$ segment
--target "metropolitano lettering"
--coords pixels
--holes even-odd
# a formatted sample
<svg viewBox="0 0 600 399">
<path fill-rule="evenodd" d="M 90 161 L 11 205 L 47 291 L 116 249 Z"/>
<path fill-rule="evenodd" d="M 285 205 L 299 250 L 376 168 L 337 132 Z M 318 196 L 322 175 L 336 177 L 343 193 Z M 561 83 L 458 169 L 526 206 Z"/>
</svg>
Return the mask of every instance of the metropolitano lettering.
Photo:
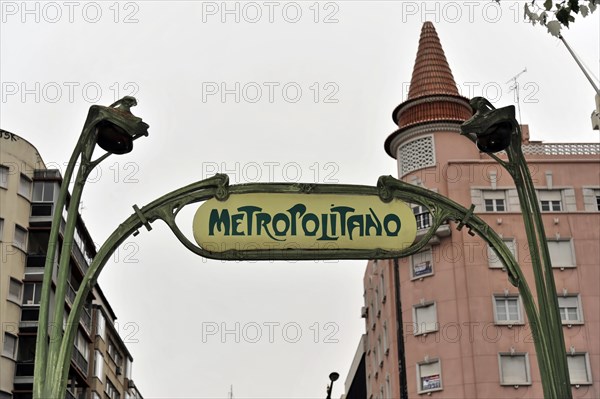
<svg viewBox="0 0 600 399">
<path fill-rule="evenodd" d="M 318 237 L 317 241 L 334 241 L 341 237 L 347 237 L 352 241 L 356 235 L 360 237 L 369 236 L 380 236 L 397 237 L 401 229 L 401 222 L 398 215 L 391 213 L 384 215 L 377 215 L 371 207 L 368 214 L 355 213 L 355 207 L 331 205 L 329 213 L 315 214 L 307 211 L 306 205 L 297 203 L 285 211 L 272 215 L 263 211 L 261 207 L 250 205 L 236 208 L 238 213 L 230 213 L 228 209 L 212 209 L 209 216 L 209 236 L 215 236 L 215 228 L 222 236 L 267 236 L 273 240 L 283 242 L 289 237 L 301 235 L 312 237 Z"/>
</svg>

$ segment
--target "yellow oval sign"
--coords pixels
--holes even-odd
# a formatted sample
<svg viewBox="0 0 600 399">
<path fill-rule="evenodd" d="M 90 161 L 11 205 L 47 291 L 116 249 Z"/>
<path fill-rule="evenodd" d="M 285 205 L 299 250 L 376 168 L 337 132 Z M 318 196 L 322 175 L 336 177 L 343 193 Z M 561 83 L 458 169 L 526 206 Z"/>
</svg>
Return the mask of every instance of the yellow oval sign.
<svg viewBox="0 0 600 399">
<path fill-rule="evenodd" d="M 203 203 L 196 212 L 193 222 L 193 232 L 195 240 L 202 248 L 212 252 L 221 252 L 229 250 L 304 249 L 369 249 L 400 250 L 412 245 L 416 236 L 416 219 L 410 207 L 405 203 L 397 199 L 385 203 L 376 195 L 263 193 L 250 193 L 246 194 L 233 194 L 224 202 L 213 198 Z"/>
</svg>

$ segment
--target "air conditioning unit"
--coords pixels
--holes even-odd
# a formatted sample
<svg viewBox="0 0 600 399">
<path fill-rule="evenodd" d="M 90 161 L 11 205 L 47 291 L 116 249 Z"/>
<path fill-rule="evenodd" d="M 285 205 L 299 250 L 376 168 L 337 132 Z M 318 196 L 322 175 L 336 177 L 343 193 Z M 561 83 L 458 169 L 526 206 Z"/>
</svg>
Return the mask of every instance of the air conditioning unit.
<svg viewBox="0 0 600 399">
<path fill-rule="evenodd" d="M 116 369 L 116 375 L 121 375 L 122 373 L 122 368 L 119 366 L 117 366 Z"/>
</svg>

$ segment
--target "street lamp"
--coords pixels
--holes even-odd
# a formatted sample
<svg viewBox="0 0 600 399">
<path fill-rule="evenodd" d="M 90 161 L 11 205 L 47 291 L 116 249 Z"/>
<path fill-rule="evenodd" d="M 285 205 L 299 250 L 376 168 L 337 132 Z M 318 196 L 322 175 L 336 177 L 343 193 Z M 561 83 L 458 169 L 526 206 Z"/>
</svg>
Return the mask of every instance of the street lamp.
<svg viewBox="0 0 600 399">
<path fill-rule="evenodd" d="M 338 380 L 339 376 L 340 375 L 336 372 L 333 372 L 329 374 L 330 384 L 328 384 L 327 389 L 327 394 L 326 399 L 331 399 L 331 395 L 332 391 L 333 383 Z"/>
<path fill-rule="evenodd" d="M 46 257 L 40 305 L 34 372 L 34 398 L 63 397 L 69 365 L 68 360 L 61 363 L 59 359 L 66 357 L 70 358 L 72 345 L 63 345 L 76 331 L 77 323 L 67 325 L 64 335 L 62 330 L 64 310 L 63 304 L 68 284 L 69 262 L 78 214 L 78 208 L 84 185 L 91 171 L 111 154 L 125 154 L 133 149 L 133 141 L 142 136 L 147 136 L 148 125 L 131 113 L 130 108 L 138 103 L 135 98 L 127 96 L 107 107 L 94 104 L 90 109 L 80 137 L 67 166 L 57 201 L 56 201 Z M 53 327 L 49 332 L 49 323 L 52 277 L 55 257 L 59 243 L 59 230 L 63 211 L 67 198 L 69 185 L 76 165 L 78 169 L 68 207 L 66 224 L 63 235 L 56 288 Z M 107 152 L 93 161 L 92 157 L 96 144 Z M 68 320 L 79 320 L 82 307 L 73 310 Z M 64 354 L 60 351 L 63 346 L 69 347 Z"/>
<path fill-rule="evenodd" d="M 537 306 L 530 291 L 521 284 L 516 284 L 524 300 L 524 305 L 532 329 L 545 398 L 572 398 L 562 326 L 555 284 L 547 240 L 536 193 L 522 149 L 522 139 L 520 127 L 515 118 L 514 106 L 495 109 L 489 101 L 482 97 L 475 97 L 469 102 L 476 114 L 461 126 L 461 133 L 476 143 L 477 147 L 501 164 L 513 178 L 518 194 L 531 256 L 537 296 Z M 505 150 L 508 160 L 503 160 L 494 154 Z M 516 268 L 520 266 L 515 262 Z"/>
</svg>

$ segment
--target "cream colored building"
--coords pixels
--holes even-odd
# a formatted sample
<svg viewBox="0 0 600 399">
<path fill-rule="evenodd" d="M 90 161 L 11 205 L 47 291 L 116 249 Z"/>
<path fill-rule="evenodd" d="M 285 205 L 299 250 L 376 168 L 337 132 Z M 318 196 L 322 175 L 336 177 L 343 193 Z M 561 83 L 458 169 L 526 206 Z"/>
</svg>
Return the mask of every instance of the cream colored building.
<svg viewBox="0 0 600 399">
<path fill-rule="evenodd" d="M 518 289 L 510 284 L 503 266 L 483 241 L 450 223 L 439 228 L 435 237 L 420 254 L 403 259 L 368 263 L 364 279 L 365 299 L 367 397 L 372 399 L 430 396 L 436 398 L 542 398 L 543 394 L 531 332 Z M 460 135 L 460 125 L 471 116 L 468 100 L 460 96 L 433 24 L 426 22 L 423 26 L 408 98 L 395 109 L 393 117 L 398 128 L 385 142 L 386 152 L 398 161 L 398 175 L 401 180 L 428 188 L 466 206 L 475 205 L 475 212 L 500 234 L 516 256 L 528 280 L 533 281 L 527 242 L 514 183 L 508 173 L 487 155 L 479 153 L 475 145 Z M 524 149 L 538 194 L 553 265 L 572 386 L 573 398 L 600 398 L 600 143 L 570 143 L 554 144 L 530 141 L 528 129 L 524 127 Z M 430 216 L 425 209 L 415 206 L 414 211 L 421 234 L 430 226 Z"/>
<path fill-rule="evenodd" d="M 15 134 L 0 129 L 0 323 L 2 327 L 2 352 L 0 358 L 0 399 L 27 399 L 32 397 L 33 367 L 41 288 L 50 227 L 55 204 L 62 181 L 59 171 L 47 169 L 39 153 L 33 145 Z M 116 317 L 100 289 L 97 285 L 89 296 L 80 320 L 69 372 L 69 385 L 64 397 L 82 399 L 112 398 L 142 398 L 131 378 L 132 357 L 114 327 Z M 96 251 L 95 247 L 82 219 L 78 218 L 74 243 L 71 255 L 69 285 L 64 303 L 66 314 L 70 311 L 77 289 Z"/>
</svg>

